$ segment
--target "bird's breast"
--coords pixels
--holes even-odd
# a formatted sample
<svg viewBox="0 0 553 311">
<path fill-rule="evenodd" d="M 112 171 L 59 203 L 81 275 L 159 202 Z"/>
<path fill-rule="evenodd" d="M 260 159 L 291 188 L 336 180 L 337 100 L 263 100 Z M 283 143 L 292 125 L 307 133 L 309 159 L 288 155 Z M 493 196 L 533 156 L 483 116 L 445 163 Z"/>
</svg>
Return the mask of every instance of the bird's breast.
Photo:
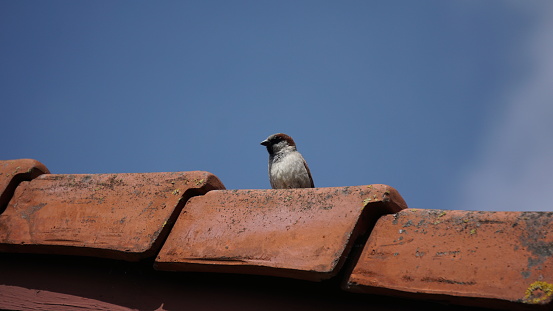
<svg viewBox="0 0 553 311">
<path fill-rule="evenodd" d="M 295 152 L 273 159 L 272 164 L 269 169 L 271 184 L 274 188 L 282 189 L 285 188 L 299 188 L 310 187 L 310 179 L 301 154 Z"/>
</svg>

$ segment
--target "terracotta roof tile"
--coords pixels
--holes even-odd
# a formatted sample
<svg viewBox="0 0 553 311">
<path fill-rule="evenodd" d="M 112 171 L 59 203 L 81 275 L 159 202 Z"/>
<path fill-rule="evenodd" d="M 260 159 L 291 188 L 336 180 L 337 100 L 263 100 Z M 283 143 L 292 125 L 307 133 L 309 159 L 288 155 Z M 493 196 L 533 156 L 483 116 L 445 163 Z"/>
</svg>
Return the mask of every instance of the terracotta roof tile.
<svg viewBox="0 0 553 311">
<path fill-rule="evenodd" d="M 23 181 L 28 181 L 41 175 L 49 173 L 48 169 L 41 163 L 35 160 L 29 159 L 19 159 L 17 160 L 0 160 L 0 214 L 4 210 L 19 183 Z"/>
<path fill-rule="evenodd" d="M 397 212 L 407 206 L 395 189 L 385 185 L 328 188 L 269 190 L 240 190 L 212 191 L 203 196 L 191 199 L 184 208 L 175 226 L 156 260 L 156 268 L 163 270 L 228 272 L 262 274 L 313 280 L 327 279 L 335 275 L 349 252 L 356 238 L 367 231 L 370 223 L 374 223 L 380 215 Z"/>
<path fill-rule="evenodd" d="M 460 304 L 499 308 L 552 307 L 553 290 L 553 212 L 486 212 L 431 210 L 418 210 L 408 209 L 393 215 L 383 216 L 376 225 L 346 286 L 350 291 L 409 297 L 419 299 L 432 299 Z"/>
<path fill-rule="evenodd" d="M 4 310 L 29 310 L 52 311 L 96 310 L 99 311 L 131 311 L 132 309 L 105 302 L 98 300 L 61 293 L 52 292 L 44 290 L 29 289 L 16 286 L 9 286 L 0 284 L 0 307 Z"/>
<path fill-rule="evenodd" d="M 136 260 L 155 255 L 187 199 L 194 195 L 203 194 L 212 189 L 225 189 L 218 178 L 208 172 L 191 172 L 128 174 L 70 175 L 49 174 L 40 176 L 28 182 L 21 183 L 4 213 L 0 214 L 0 251 L 27 252 L 82 255 L 131 260 Z"/>
</svg>

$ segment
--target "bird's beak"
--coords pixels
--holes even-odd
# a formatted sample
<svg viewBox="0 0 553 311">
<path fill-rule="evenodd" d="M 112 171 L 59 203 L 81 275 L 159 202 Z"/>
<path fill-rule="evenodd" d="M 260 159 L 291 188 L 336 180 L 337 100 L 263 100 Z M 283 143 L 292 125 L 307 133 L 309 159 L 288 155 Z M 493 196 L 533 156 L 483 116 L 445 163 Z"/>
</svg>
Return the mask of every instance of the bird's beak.
<svg viewBox="0 0 553 311">
<path fill-rule="evenodd" d="M 267 140 L 262 141 L 260 144 L 266 146 L 270 145 L 269 144 L 269 141 Z"/>
</svg>

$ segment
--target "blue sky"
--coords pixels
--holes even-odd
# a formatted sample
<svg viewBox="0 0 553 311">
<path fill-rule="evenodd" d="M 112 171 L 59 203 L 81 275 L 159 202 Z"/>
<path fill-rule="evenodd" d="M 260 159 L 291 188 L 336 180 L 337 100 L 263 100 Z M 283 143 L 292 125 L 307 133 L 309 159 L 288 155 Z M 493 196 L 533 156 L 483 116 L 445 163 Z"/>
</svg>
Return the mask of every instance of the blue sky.
<svg viewBox="0 0 553 311">
<path fill-rule="evenodd" d="M 1 114 L 0 159 L 32 158 L 43 162 L 54 174 L 123 173 L 206 170 L 218 176 L 229 189 L 268 189 L 267 152 L 258 142 L 279 131 L 291 135 L 308 162 L 317 188 L 381 183 L 396 187 L 412 208 L 488 210 L 553 210 L 553 36 L 553 7 L 549 1 L 91 1 L 0 1 L 0 100 Z"/>
</svg>

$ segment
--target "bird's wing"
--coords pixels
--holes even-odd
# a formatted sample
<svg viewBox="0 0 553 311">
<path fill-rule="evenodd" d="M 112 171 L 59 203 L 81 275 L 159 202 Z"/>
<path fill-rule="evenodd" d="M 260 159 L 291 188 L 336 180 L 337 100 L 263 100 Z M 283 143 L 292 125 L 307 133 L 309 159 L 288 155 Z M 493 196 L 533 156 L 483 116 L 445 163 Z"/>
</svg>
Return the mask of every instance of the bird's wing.
<svg viewBox="0 0 553 311">
<path fill-rule="evenodd" d="M 309 168 L 305 160 L 305 158 L 304 160 L 302 156 L 302 158 L 304 166 L 307 171 L 310 181 L 312 189 L 313 187 L 314 189 L 314 182 Z"/>
</svg>

